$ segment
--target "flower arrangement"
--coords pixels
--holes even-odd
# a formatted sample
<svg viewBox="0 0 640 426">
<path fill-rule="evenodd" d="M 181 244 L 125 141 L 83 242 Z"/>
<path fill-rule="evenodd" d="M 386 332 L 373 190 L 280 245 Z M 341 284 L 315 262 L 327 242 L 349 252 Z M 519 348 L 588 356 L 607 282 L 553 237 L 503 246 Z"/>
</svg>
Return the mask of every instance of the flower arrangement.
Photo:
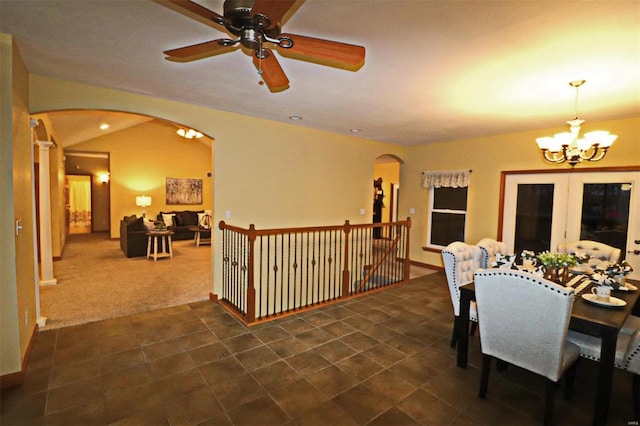
<svg viewBox="0 0 640 426">
<path fill-rule="evenodd" d="M 594 269 L 594 274 L 592 274 L 590 278 L 596 285 L 607 286 L 611 287 L 615 290 L 627 290 L 624 281 L 624 277 L 633 271 L 633 268 L 628 264 L 626 260 L 623 260 L 622 262 L 614 264 L 609 264 L 605 267 L 597 266 Z"/>
<path fill-rule="evenodd" d="M 560 269 L 560 268 L 573 267 L 588 260 L 590 256 L 580 253 L 551 253 L 547 250 L 536 255 L 533 251 L 523 250 L 521 258 L 532 261 L 533 266 L 539 266 L 550 267 Z"/>
<path fill-rule="evenodd" d="M 580 253 L 550 253 L 548 250 L 537 254 L 529 250 L 523 250 L 521 255 L 523 259 L 531 262 L 537 274 L 542 275 L 547 279 L 554 281 L 567 281 L 568 277 L 569 269 L 587 261 L 590 256 Z"/>
<path fill-rule="evenodd" d="M 162 221 L 156 221 L 154 225 L 154 230 L 161 231 L 163 231 L 167 229 L 167 228 L 166 224 Z"/>
</svg>

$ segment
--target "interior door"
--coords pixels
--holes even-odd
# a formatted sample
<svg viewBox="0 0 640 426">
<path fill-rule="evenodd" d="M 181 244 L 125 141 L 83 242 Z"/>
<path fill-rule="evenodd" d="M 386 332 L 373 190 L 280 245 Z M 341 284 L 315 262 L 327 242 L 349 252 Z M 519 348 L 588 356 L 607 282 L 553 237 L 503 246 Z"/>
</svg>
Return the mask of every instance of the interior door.
<svg viewBox="0 0 640 426">
<path fill-rule="evenodd" d="M 559 242 L 585 239 L 598 241 L 620 248 L 622 253 L 621 259 L 626 259 L 634 269 L 631 278 L 640 279 L 640 172 L 578 172 L 522 175 L 516 174 L 506 176 L 505 185 L 502 239 L 514 253 L 520 254 L 524 248 L 538 252 L 544 250 L 554 251 Z"/>
</svg>

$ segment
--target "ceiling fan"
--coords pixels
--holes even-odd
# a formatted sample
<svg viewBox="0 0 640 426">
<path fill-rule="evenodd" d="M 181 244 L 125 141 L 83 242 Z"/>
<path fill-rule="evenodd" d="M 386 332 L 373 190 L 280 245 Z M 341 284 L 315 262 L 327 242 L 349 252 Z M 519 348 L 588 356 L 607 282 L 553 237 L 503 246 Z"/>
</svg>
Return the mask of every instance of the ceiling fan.
<svg viewBox="0 0 640 426">
<path fill-rule="evenodd" d="M 263 81 L 272 93 L 286 90 L 289 86 L 289 80 L 269 46 L 273 45 L 282 56 L 293 58 L 353 71 L 360 69 L 364 63 L 365 47 L 293 34 L 281 33 L 281 22 L 284 16 L 295 11 L 293 7 L 299 0 L 225 0 L 223 16 L 189 0 L 153 0 L 153 1 L 207 25 L 234 35 L 236 39 L 223 38 L 165 51 L 167 61 L 187 62 L 225 53 L 243 47 L 252 51 L 253 62 Z"/>
</svg>

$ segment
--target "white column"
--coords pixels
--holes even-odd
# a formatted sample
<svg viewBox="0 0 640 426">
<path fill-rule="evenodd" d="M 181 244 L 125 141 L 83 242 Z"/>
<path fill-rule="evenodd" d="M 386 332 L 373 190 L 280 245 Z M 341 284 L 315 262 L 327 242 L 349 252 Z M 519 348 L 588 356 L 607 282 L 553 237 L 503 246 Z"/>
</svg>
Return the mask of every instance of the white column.
<svg viewBox="0 0 640 426">
<path fill-rule="evenodd" d="M 32 219 L 32 226 L 33 240 L 34 256 L 35 298 L 37 323 L 40 327 L 44 327 L 46 325 L 47 317 L 41 315 L 40 297 L 39 278 L 39 253 L 36 218 L 35 179 L 34 175 L 35 151 L 34 147 L 35 145 L 34 128 L 38 125 L 38 121 L 32 118 L 30 121 L 30 142 L 30 154 L 32 168 L 31 179 Z"/>
<path fill-rule="evenodd" d="M 49 150 L 53 143 L 49 141 L 37 141 L 39 148 L 39 199 L 40 221 L 40 255 L 41 269 L 40 286 L 56 285 L 57 281 L 53 276 L 52 244 L 50 192 L 50 183 Z"/>
</svg>

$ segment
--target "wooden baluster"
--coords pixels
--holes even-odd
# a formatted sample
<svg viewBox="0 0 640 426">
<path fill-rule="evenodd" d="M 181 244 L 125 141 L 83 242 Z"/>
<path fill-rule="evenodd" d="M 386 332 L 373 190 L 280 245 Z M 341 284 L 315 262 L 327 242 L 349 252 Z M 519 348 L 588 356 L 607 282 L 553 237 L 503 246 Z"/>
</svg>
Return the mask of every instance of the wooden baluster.
<svg viewBox="0 0 640 426">
<path fill-rule="evenodd" d="M 248 258 L 247 290 L 246 301 L 247 299 L 246 316 L 247 323 L 255 322 L 255 302 L 256 294 L 254 284 L 254 245 L 256 238 L 255 224 L 251 224 L 249 227 L 248 238 L 249 243 Z"/>
<path fill-rule="evenodd" d="M 344 264 L 342 276 L 342 291 L 341 298 L 345 298 L 350 296 L 350 273 L 349 264 L 350 260 L 349 253 L 349 240 L 351 229 L 348 219 L 345 223 L 343 228 L 345 244 L 344 251 Z"/>
</svg>

